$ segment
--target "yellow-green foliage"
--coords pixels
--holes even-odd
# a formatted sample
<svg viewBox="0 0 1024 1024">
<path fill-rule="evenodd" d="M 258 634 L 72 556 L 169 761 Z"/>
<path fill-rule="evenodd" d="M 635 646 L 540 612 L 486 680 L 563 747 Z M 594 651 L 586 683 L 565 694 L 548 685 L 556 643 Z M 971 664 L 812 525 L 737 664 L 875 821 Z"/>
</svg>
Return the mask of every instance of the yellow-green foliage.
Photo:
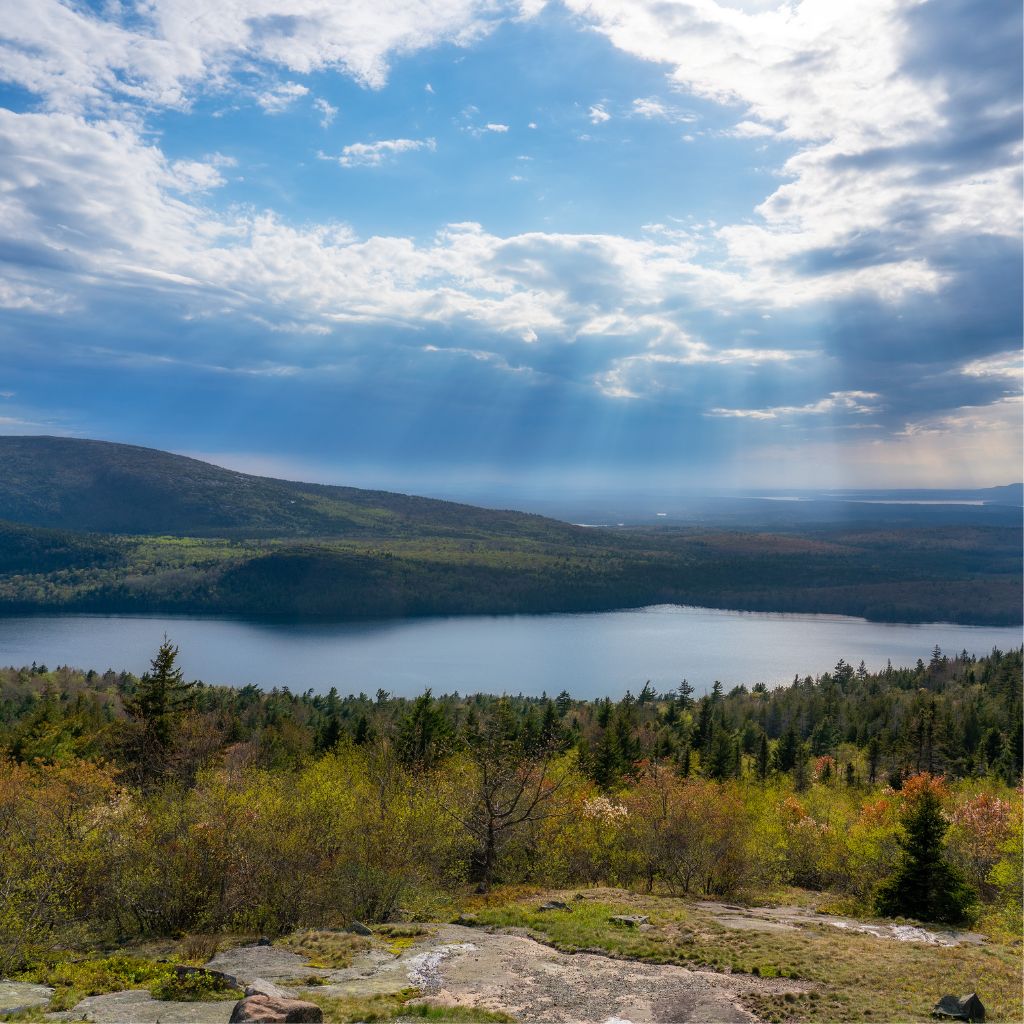
<svg viewBox="0 0 1024 1024">
<path fill-rule="evenodd" d="M 77 959 L 40 958 L 35 960 L 14 975 L 15 979 L 50 986 L 55 990 L 48 1010 L 69 1010 L 85 997 L 131 989 L 147 988 L 168 981 L 171 977 L 168 965 L 129 955 L 119 954 L 106 957 Z"/>
<path fill-rule="evenodd" d="M 0 972 L 11 973 L 57 942 L 84 945 L 123 936 L 215 935 L 224 932 L 283 935 L 301 929 L 325 932 L 358 921 L 383 922 L 398 908 L 421 920 L 454 915 L 460 908 L 451 901 L 467 877 L 475 842 L 463 824 L 473 816 L 480 768 L 462 753 L 429 770 L 405 770 L 386 744 L 346 746 L 292 770 L 227 765 L 200 772 L 189 789 L 171 783 L 143 793 L 123 787 L 104 769 L 81 761 L 58 766 L 0 763 Z M 552 794 L 543 816 L 501 833 L 498 883 L 530 886 L 616 884 L 658 893 L 759 896 L 785 885 L 828 891 L 849 912 L 870 912 L 875 888 L 893 869 L 905 793 L 849 786 L 833 777 L 797 794 L 789 782 L 683 780 L 666 768 L 647 766 L 617 792 L 602 796 L 579 772 L 574 752 L 548 766 Z M 1021 829 L 1020 795 L 991 779 L 943 785 L 944 809 L 951 819 L 947 855 L 967 873 L 981 893 L 983 925 L 1020 936 Z M 211 937 L 196 954 L 216 948 Z M 395 952 L 404 936 L 391 935 Z"/>
</svg>

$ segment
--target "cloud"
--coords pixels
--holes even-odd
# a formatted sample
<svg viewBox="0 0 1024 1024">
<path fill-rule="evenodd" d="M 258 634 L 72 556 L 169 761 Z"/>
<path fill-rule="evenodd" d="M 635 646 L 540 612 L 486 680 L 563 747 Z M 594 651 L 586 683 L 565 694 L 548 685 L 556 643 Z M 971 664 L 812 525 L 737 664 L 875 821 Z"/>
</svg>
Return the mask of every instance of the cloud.
<svg viewBox="0 0 1024 1024">
<path fill-rule="evenodd" d="M 386 83 L 391 57 L 446 43 L 465 46 L 481 38 L 504 20 L 521 16 L 522 6 L 500 0 L 426 0 L 412 5 L 402 0 L 350 0 L 342 5 L 323 4 L 320 0 L 256 0 L 252 3 L 211 5 L 201 0 L 153 0 L 149 3 L 104 5 L 103 13 L 53 0 L 36 0 L 7 10 L 0 33 L 0 77 L 45 98 L 49 109 L 71 111 L 104 108 L 119 102 L 141 102 L 157 106 L 187 107 L 199 90 L 224 87 L 236 71 L 251 72 L 258 61 L 298 74 L 335 69 L 371 88 L 380 88 Z"/>
<path fill-rule="evenodd" d="M 744 138 L 748 139 L 772 136 L 776 134 L 776 130 L 760 122 L 745 120 L 738 123 L 732 128 L 726 131 L 724 134 L 738 138 Z"/>
<path fill-rule="evenodd" d="M 691 123 L 697 121 L 697 116 L 692 113 L 666 104 L 656 97 L 634 98 L 631 109 L 631 116 L 650 120 L 654 119 L 677 123 Z"/>
<path fill-rule="evenodd" d="M 508 124 L 494 123 L 487 123 L 484 127 L 486 131 L 494 133 L 506 133 L 510 130 Z"/>
<path fill-rule="evenodd" d="M 981 359 L 970 361 L 961 368 L 961 373 L 967 376 L 977 378 L 1004 378 L 1020 387 L 1024 381 L 1024 354 L 1020 350 L 1016 350 Z"/>
<path fill-rule="evenodd" d="M 980 6 L 966 0 L 908 5 L 898 0 L 870 0 L 849 6 L 813 0 L 766 10 L 698 0 L 567 0 L 567 6 L 626 53 L 667 67 L 669 80 L 680 91 L 744 109 L 746 116 L 728 133 L 749 139 L 771 134 L 797 148 L 781 169 L 784 182 L 757 209 L 754 221 L 722 226 L 718 233 L 733 265 L 756 281 L 774 280 L 798 305 L 868 292 L 895 304 L 913 293 L 940 293 L 962 269 L 952 267 L 945 253 L 966 236 L 1020 237 L 1020 10 L 1016 5 Z M 638 113 L 658 109 L 643 102 Z"/>
<path fill-rule="evenodd" d="M 589 108 L 588 117 L 592 124 L 599 124 L 604 123 L 610 120 L 611 116 L 602 104 L 595 104 Z"/>
<path fill-rule="evenodd" d="M 338 108 L 329 103 L 326 99 L 319 97 L 313 100 L 313 105 L 316 110 L 320 112 L 320 126 L 325 129 L 332 124 L 338 112 Z"/>
<path fill-rule="evenodd" d="M 790 417 L 832 415 L 843 413 L 866 415 L 880 411 L 877 401 L 880 397 L 877 393 L 858 391 L 836 391 L 817 401 L 798 406 L 781 406 L 766 408 L 713 408 L 706 413 L 707 416 L 760 420 L 773 420 Z"/>
<path fill-rule="evenodd" d="M 420 150 L 434 151 L 436 147 L 435 139 L 408 139 L 400 138 L 366 143 L 354 143 L 344 147 L 339 157 L 329 157 L 321 155 L 323 159 L 336 159 L 341 167 L 369 167 L 379 166 L 395 156 L 405 153 Z"/>
<path fill-rule="evenodd" d="M 284 82 L 275 85 L 257 96 L 257 102 L 266 114 L 279 114 L 284 112 L 299 98 L 308 94 L 309 90 L 306 86 L 295 82 Z"/>
</svg>

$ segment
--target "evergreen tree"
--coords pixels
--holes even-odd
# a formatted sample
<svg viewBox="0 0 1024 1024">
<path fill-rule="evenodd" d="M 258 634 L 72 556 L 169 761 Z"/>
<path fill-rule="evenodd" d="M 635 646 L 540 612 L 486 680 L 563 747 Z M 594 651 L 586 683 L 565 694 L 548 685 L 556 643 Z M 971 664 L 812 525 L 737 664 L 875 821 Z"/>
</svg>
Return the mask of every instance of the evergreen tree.
<svg viewBox="0 0 1024 1024">
<path fill-rule="evenodd" d="M 709 750 L 705 773 L 708 777 L 720 782 L 733 775 L 735 771 L 734 745 L 727 731 L 722 726 L 714 728 Z"/>
<path fill-rule="evenodd" d="M 165 636 L 151 664 L 151 670 L 140 678 L 136 692 L 126 703 L 126 712 L 141 725 L 141 749 L 139 763 L 143 778 L 147 781 L 166 771 L 173 747 L 174 729 L 194 684 L 185 682 L 180 667 L 175 663 L 180 650 Z"/>
<path fill-rule="evenodd" d="M 755 763 L 757 776 L 762 782 L 766 780 L 769 772 L 770 762 L 768 738 L 766 733 L 762 732 L 758 744 Z"/>
<path fill-rule="evenodd" d="M 400 759 L 407 766 L 430 767 L 446 752 L 451 742 L 451 727 L 442 709 L 432 697 L 432 690 L 428 688 L 413 704 L 412 708 L 400 724 L 397 737 L 397 748 Z"/>
<path fill-rule="evenodd" d="M 881 743 L 878 736 L 872 736 L 868 744 L 867 753 L 868 773 L 869 783 L 874 785 L 877 780 L 878 771 L 881 758 Z"/>
<path fill-rule="evenodd" d="M 684 678 L 679 685 L 677 690 L 679 703 L 682 710 L 688 710 L 692 707 L 694 703 L 693 699 L 694 687 Z"/>
<path fill-rule="evenodd" d="M 945 859 L 943 841 L 948 826 L 938 797 L 930 790 L 925 790 L 913 803 L 903 820 L 904 833 L 900 838 L 901 858 L 895 874 L 880 887 L 876 899 L 876 910 L 886 916 L 905 916 L 931 922 L 958 923 L 968 918 L 975 896 L 955 868 Z"/>
</svg>

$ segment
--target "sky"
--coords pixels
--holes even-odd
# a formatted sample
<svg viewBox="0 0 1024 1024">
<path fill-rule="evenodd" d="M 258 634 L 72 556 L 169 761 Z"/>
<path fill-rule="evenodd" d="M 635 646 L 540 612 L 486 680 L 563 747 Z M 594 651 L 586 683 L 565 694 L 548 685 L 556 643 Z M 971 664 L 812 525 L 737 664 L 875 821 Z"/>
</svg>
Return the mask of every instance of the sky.
<svg viewBox="0 0 1024 1024">
<path fill-rule="evenodd" d="M 434 493 L 492 486 L 555 493 L 760 487 L 991 486 L 1022 478 L 1021 6 L 1004 0 L 728 0 L 96 0 L 0 0 L 0 433 L 80 435 L 162 448 L 267 475 Z"/>
</svg>

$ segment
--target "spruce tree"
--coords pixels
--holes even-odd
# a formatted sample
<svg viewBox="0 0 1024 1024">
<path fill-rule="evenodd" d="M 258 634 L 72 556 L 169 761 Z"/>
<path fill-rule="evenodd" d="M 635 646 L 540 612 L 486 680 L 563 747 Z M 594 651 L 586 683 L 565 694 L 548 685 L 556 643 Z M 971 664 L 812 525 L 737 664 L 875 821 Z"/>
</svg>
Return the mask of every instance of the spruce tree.
<svg viewBox="0 0 1024 1024">
<path fill-rule="evenodd" d="M 904 834 L 898 840 L 902 851 L 900 862 L 894 875 L 879 888 L 876 899 L 876 909 L 884 916 L 905 916 L 932 922 L 959 923 L 968 918 L 974 899 L 974 894 L 957 871 L 945 858 L 943 840 L 948 826 L 938 796 L 926 789 L 914 802 L 903 821 Z"/>
<path fill-rule="evenodd" d="M 756 756 L 756 773 L 759 780 L 766 781 L 769 772 L 770 764 L 769 747 L 767 734 L 762 732 L 759 741 Z"/>
<path fill-rule="evenodd" d="M 176 664 L 179 649 L 165 636 L 151 664 L 151 670 L 140 678 L 135 694 L 126 703 L 126 711 L 141 727 L 141 749 L 139 755 L 139 764 L 144 782 L 166 772 L 173 749 L 175 726 L 194 683 L 185 683 L 182 671 Z"/>
</svg>

